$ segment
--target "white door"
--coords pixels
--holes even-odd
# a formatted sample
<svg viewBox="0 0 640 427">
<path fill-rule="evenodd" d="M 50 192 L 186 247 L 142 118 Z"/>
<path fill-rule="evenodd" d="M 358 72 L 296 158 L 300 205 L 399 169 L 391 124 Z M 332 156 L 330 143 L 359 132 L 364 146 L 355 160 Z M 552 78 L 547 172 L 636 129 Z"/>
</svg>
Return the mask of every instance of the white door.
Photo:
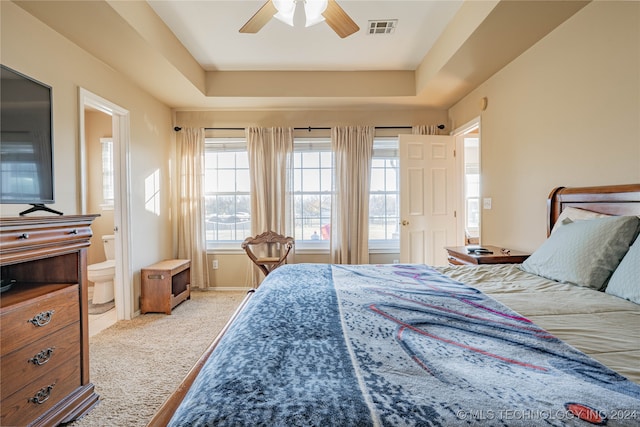
<svg viewBox="0 0 640 427">
<path fill-rule="evenodd" d="M 455 139 L 451 136 L 400 135 L 399 141 L 400 151 L 400 221 L 401 225 L 400 242 L 400 261 L 404 263 L 421 263 L 434 266 L 447 265 L 447 254 L 444 246 L 456 246 L 456 223 L 455 164 Z"/>
</svg>

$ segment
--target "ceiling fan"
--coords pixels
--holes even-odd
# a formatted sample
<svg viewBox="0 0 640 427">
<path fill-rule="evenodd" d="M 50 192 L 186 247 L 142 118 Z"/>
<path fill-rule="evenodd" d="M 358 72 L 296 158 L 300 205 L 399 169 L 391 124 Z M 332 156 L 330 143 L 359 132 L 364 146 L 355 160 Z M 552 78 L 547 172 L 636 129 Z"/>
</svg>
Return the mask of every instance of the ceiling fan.
<svg viewBox="0 0 640 427">
<path fill-rule="evenodd" d="M 307 27 L 318 23 L 324 21 L 337 33 L 339 37 L 344 38 L 358 31 L 359 27 L 337 3 L 335 0 L 267 0 L 265 4 L 255 13 L 239 31 L 241 33 L 256 33 L 268 22 L 273 18 L 279 19 L 289 25 L 293 26 L 293 18 L 297 2 L 303 2 L 305 10 Z"/>
</svg>

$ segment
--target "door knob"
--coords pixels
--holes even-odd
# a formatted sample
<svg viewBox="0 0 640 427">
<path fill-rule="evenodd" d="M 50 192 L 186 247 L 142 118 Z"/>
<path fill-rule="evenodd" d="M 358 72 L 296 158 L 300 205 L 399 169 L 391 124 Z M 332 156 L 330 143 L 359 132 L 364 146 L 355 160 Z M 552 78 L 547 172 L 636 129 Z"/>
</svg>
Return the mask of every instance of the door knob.
<svg viewBox="0 0 640 427">
<path fill-rule="evenodd" d="M 403 226 L 405 226 L 409 225 L 409 221 L 405 220 L 403 220 L 399 223 Z"/>
</svg>

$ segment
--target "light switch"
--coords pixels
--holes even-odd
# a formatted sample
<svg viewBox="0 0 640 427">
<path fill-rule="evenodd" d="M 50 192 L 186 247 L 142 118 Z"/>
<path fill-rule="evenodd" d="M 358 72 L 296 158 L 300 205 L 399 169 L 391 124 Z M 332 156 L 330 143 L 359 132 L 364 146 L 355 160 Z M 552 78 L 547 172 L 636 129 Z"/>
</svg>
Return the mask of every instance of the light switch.
<svg viewBox="0 0 640 427">
<path fill-rule="evenodd" d="M 492 199 L 490 198 L 483 198 L 483 209 L 489 210 L 492 209 Z"/>
</svg>

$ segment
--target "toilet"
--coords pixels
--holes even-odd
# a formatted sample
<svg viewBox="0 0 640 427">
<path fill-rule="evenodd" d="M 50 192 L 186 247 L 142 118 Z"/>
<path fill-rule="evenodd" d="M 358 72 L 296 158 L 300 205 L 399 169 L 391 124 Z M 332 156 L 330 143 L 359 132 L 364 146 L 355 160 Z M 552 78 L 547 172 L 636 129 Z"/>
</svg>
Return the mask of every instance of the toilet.
<svg viewBox="0 0 640 427">
<path fill-rule="evenodd" d="M 93 304 L 101 304 L 109 302 L 114 299 L 115 256 L 115 250 L 114 235 L 104 235 L 102 238 L 105 255 L 107 260 L 99 263 L 89 265 L 87 277 L 89 281 L 94 283 L 94 289 L 92 301 Z"/>
</svg>

